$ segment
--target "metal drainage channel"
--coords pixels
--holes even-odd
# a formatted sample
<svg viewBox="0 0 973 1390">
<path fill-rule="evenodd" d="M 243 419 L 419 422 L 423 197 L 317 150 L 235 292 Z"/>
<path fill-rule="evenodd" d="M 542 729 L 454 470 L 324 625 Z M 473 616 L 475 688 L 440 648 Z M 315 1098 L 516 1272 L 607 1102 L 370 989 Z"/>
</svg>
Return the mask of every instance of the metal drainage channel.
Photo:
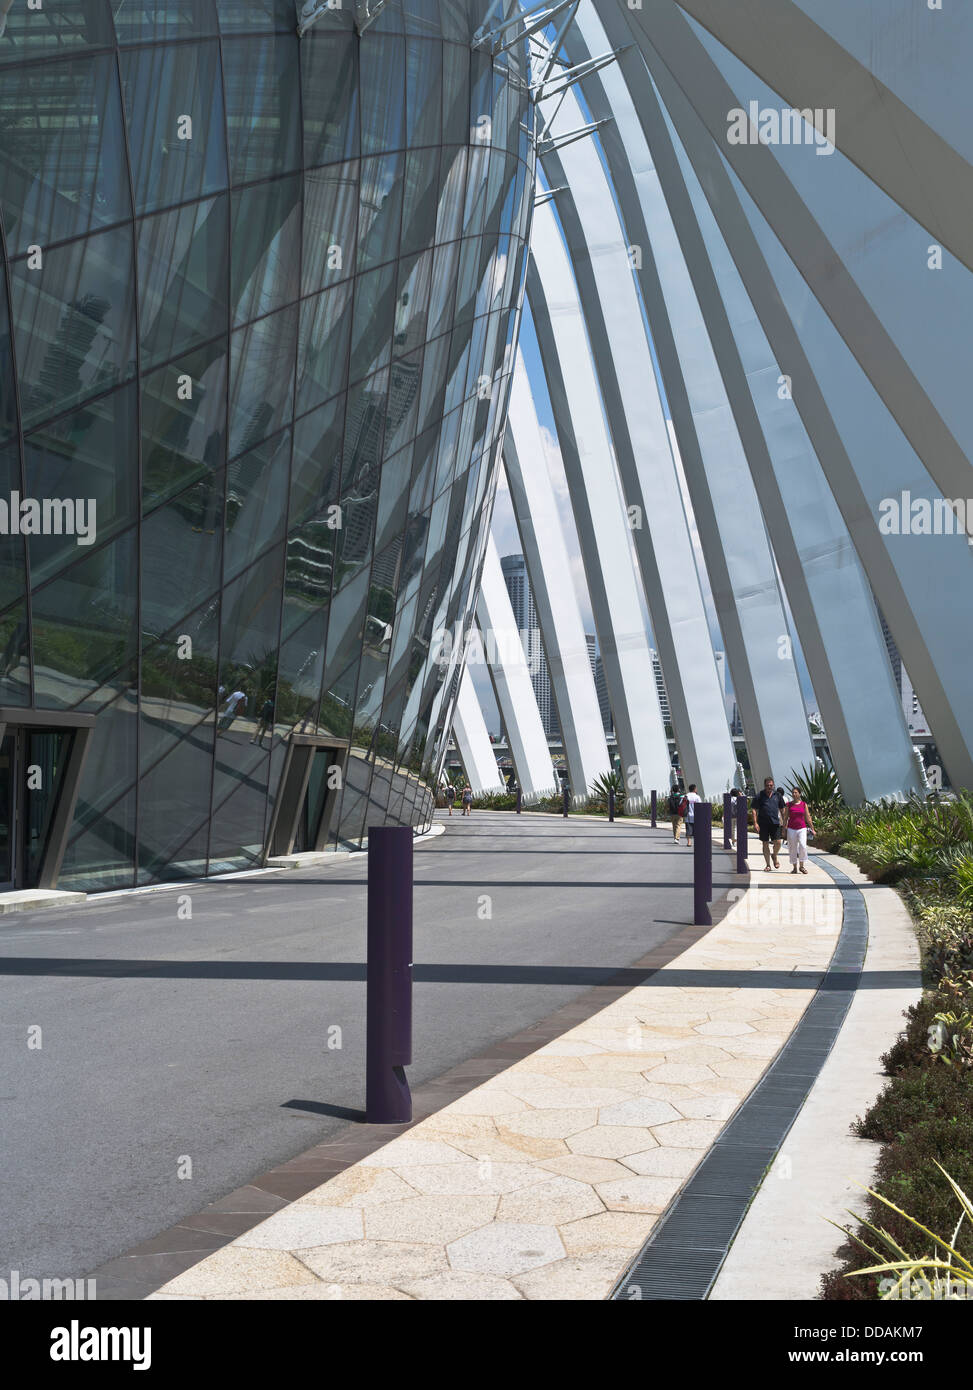
<svg viewBox="0 0 973 1390">
<path fill-rule="evenodd" d="M 816 858 L 837 884 L 842 896 L 842 929 L 826 973 L 798 1025 L 757 1087 L 722 1129 L 712 1147 L 611 1294 L 610 1299 L 706 1300 L 748 1207 L 814 1083 L 838 1035 L 860 979 L 868 937 L 867 911 L 863 894 L 842 871 Z"/>
</svg>

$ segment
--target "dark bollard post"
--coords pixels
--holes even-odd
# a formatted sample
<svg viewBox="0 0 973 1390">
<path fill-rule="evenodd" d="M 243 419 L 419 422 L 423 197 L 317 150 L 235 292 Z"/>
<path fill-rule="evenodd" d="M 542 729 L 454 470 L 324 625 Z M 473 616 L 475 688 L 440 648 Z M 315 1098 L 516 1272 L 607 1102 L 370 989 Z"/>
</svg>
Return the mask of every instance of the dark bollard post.
<svg viewBox="0 0 973 1390">
<path fill-rule="evenodd" d="M 651 828 L 657 828 L 657 792 L 654 788 L 650 794 L 651 824 Z"/>
<path fill-rule="evenodd" d="M 404 1069 L 412 1059 L 413 831 L 408 827 L 368 827 L 367 905 L 366 1086 L 366 1123 L 397 1124 L 412 1120 L 412 1099 Z"/>
<path fill-rule="evenodd" d="M 738 798 L 736 838 L 736 872 L 741 873 L 747 872 L 748 828 L 748 799 L 745 793 L 741 793 Z"/>
<path fill-rule="evenodd" d="M 695 804 L 693 828 L 694 874 L 694 925 L 712 925 L 712 920 L 709 905 L 712 895 L 712 803 L 700 801 Z"/>
<path fill-rule="evenodd" d="M 610 788 L 608 794 L 608 819 L 610 823 L 613 823 L 615 818 L 615 807 L 616 801 L 614 788 Z"/>
<path fill-rule="evenodd" d="M 522 789 L 518 784 L 516 796 L 516 812 L 518 815 L 522 813 Z"/>
<path fill-rule="evenodd" d="M 729 793 L 727 792 L 723 794 L 723 846 L 724 850 L 728 850 L 732 849 L 732 799 Z"/>
<path fill-rule="evenodd" d="M 570 796 L 569 790 L 567 786 L 564 786 L 562 796 L 563 794 L 563 814 L 564 818 L 568 818 L 569 814 Z"/>
</svg>

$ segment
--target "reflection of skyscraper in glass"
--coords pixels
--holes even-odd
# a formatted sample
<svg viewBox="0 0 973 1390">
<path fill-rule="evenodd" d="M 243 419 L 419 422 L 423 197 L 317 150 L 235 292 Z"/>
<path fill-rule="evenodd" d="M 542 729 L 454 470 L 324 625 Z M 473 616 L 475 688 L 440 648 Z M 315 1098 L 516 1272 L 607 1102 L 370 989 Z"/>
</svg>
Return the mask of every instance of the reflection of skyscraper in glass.
<svg viewBox="0 0 973 1390">
<path fill-rule="evenodd" d="M 501 557 L 501 566 L 518 630 L 522 639 L 526 658 L 530 666 L 531 680 L 545 732 L 549 738 L 559 737 L 559 727 L 551 682 L 524 556 L 515 554 Z"/>
<path fill-rule="evenodd" d="M 614 728 L 608 693 L 607 681 L 601 656 L 597 651 L 596 640 L 594 634 L 586 634 L 586 641 L 604 732 L 608 734 L 614 733 Z"/>
</svg>

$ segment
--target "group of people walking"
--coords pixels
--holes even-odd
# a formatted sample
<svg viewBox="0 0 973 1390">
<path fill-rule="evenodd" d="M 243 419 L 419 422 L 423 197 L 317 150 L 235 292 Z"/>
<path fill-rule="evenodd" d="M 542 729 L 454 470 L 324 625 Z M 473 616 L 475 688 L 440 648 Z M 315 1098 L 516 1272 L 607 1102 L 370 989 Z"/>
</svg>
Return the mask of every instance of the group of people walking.
<svg viewBox="0 0 973 1390">
<path fill-rule="evenodd" d="M 809 834 L 813 839 L 814 828 L 809 809 L 796 785 L 791 787 L 789 796 L 768 776 L 764 781 L 762 790 L 749 801 L 749 822 L 759 835 L 767 872 L 780 868 L 779 851 L 786 835 L 792 874 L 807 874 L 807 843 Z M 691 783 L 685 793 L 674 787 L 668 798 L 668 808 L 674 841 L 678 844 L 684 828 L 687 847 L 693 844 L 695 805 L 701 800 L 696 783 Z M 735 788 L 730 791 L 730 820 L 729 829 L 731 844 L 735 843 L 739 797 L 744 794 Z"/>
<path fill-rule="evenodd" d="M 465 816 L 471 815 L 473 799 L 473 792 L 467 781 L 459 791 L 452 784 L 448 784 L 442 789 L 449 815 L 452 815 L 455 802 L 458 794 L 460 799 L 462 809 L 461 814 Z"/>
</svg>

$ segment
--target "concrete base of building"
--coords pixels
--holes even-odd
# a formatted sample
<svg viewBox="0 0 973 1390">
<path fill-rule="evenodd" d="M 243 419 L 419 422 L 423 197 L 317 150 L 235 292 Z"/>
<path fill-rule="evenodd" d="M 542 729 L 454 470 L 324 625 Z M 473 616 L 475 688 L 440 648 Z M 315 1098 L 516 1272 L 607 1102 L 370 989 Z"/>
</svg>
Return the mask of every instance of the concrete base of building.
<svg viewBox="0 0 973 1390">
<path fill-rule="evenodd" d="M 0 893 L 0 915 L 16 913 L 37 909 L 45 909 L 62 906 L 75 905 L 86 900 L 87 894 L 83 892 L 42 889 L 25 889 Z"/>
</svg>

